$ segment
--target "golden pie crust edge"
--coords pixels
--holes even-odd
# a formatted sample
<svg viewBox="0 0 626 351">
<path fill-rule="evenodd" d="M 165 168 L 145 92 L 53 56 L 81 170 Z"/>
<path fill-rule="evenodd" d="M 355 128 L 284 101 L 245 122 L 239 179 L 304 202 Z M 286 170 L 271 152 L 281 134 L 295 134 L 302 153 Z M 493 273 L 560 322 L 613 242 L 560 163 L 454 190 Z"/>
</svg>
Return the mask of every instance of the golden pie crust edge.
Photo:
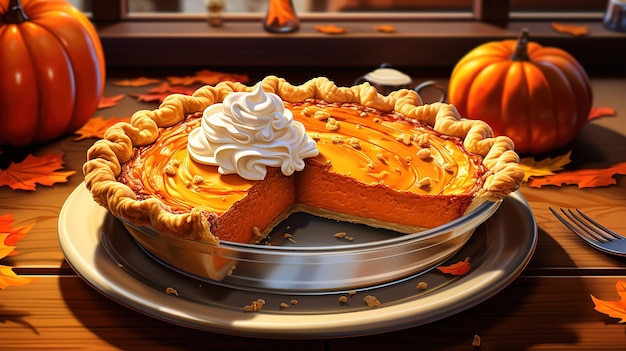
<svg viewBox="0 0 626 351">
<path fill-rule="evenodd" d="M 194 209 L 188 213 L 176 214 L 167 211 L 158 199 L 151 198 L 140 201 L 129 187 L 115 180 L 121 171 L 121 165 L 130 160 L 134 147 L 152 144 L 158 136 L 160 127 L 169 127 L 183 120 L 187 114 L 203 111 L 209 105 L 222 101 L 231 92 L 252 91 L 253 88 L 237 82 L 222 82 L 214 86 L 203 86 L 190 95 L 174 94 L 166 97 L 157 110 L 140 110 L 134 113 L 129 123 L 117 123 L 106 131 L 103 139 L 98 140 L 88 151 L 87 160 L 83 167 L 86 187 L 91 193 L 96 203 L 106 208 L 114 216 L 123 218 L 137 226 L 149 226 L 165 234 L 218 244 L 219 239 L 212 235 L 208 221 L 199 209 Z M 519 157 L 510 138 L 503 136 L 494 137 L 492 129 L 484 121 L 462 119 L 453 105 L 444 103 L 422 104 L 419 96 L 415 91 L 406 89 L 395 91 L 386 96 L 380 95 L 369 83 L 348 87 L 340 87 L 325 77 L 314 78 L 299 86 L 292 85 L 283 78 L 268 76 L 262 80 L 264 91 L 276 93 L 285 101 L 300 102 L 311 97 L 329 102 L 344 102 L 361 104 L 386 112 L 394 110 L 411 119 L 421 120 L 432 126 L 437 132 L 462 138 L 464 147 L 470 152 L 483 156 L 483 163 L 489 171 L 482 188 L 474 196 L 472 208 L 485 201 L 499 201 L 518 188 L 525 173 L 519 165 Z"/>
</svg>

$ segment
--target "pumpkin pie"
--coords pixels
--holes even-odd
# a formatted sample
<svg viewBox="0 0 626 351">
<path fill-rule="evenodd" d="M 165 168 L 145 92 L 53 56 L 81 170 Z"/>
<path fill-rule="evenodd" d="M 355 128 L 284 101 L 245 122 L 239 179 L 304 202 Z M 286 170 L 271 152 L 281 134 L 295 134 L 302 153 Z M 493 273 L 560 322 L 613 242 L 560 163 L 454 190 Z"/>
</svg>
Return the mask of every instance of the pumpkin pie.
<svg viewBox="0 0 626 351">
<path fill-rule="evenodd" d="M 453 105 L 441 103 L 423 105 L 417 93 L 411 90 L 399 90 L 382 97 L 369 83 L 341 88 L 325 77 L 319 77 L 297 86 L 275 76 L 267 76 L 253 88 L 233 81 L 200 88 L 191 96 L 177 94 L 167 97 L 158 109 L 137 111 L 129 123 L 119 123 L 108 129 L 104 137 L 90 148 L 83 168 L 86 185 L 96 202 L 105 207 L 114 215 L 136 226 L 147 226 L 165 234 L 208 243 L 226 241 L 250 243 L 266 235 L 272 227 L 295 211 L 304 211 L 320 216 L 391 229 L 404 233 L 435 227 L 456 219 L 485 201 L 498 201 L 517 189 L 523 176 L 512 141 L 504 136 L 495 137 L 490 127 L 482 121 L 461 119 Z"/>
</svg>

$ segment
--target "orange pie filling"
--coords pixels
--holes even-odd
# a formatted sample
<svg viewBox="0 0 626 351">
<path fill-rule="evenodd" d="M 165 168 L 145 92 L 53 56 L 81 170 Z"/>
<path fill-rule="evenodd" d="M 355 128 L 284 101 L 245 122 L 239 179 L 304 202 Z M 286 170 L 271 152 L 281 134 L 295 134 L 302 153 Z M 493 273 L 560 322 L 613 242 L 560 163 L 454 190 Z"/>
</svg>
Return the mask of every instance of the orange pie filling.
<svg viewBox="0 0 626 351">
<path fill-rule="evenodd" d="M 210 134 L 221 128 L 231 134 L 232 139 L 247 142 L 248 135 L 230 127 L 227 117 L 215 127 L 204 127 L 207 116 L 202 114 L 236 93 L 250 92 L 254 89 L 239 83 L 227 82 L 201 88 L 192 96 L 173 95 L 167 98 L 158 110 L 137 111 L 130 124 L 121 123 L 110 128 L 103 139 L 95 143 L 88 153 L 88 160 L 84 166 L 85 180 L 96 201 L 115 215 L 137 226 L 149 226 L 165 234 L 211 243 L 220 241 L 253 242 L 269 232 L 274 225 L 294 211 L 304 211 L 330 218 L 355 222 L 407 232 L 438 226 L 462 216 L 467 210 L 484 201 L 498 201 L 519 187 L 523 174 L 509 137 L 496 137 L 484 122 L 461 119 L 453 106 L 446 104 L 422 105 L 418 95 L 412 90 L 401 90 L 384 97 L 366 83 L 349 88 L 336 86 L 326 78 L 316 78 L 300 86 L 294 86 L 279 78 L 270 76 L 263 79 L 261 92 L 271 92 L 282 99 L 279 105 L 297 126 L 285 133 L 291 140 L 296 128 L 306 140 L 295 142 L 306 158 L 293 157 L 291 166 L 270 164 L 259 177 L 244 176 L 239 170 L 240 165 L 227 153 L 233 150 L 246 156 L 271 158 L 282 146 L 270 141 L 269 151 L 249 151 L 243 146 L 227 147 L 226 156 L 193 154 L 198 141 L 192 138 L 202 127 Z M 264 127 L 254 132 L 263 140 L 278 132 Z M 232 163 L 240 174 L 235 173 L 222 163 L 211 164 L 216 161 Z M 272 126 L 286 124 L 269 113 Z M 244 129 L 258 120 L 239 122 Z M 258 168 L 243 166 L 245 172 L 257 172 Z M 241 107 L 233 102 L 231 109 L 237 110 Z M 209 145 L 209 149 L 223 148 Z"/>
<path fill-rule="evenodd" d="M 147 146 L 135 148 L 131 161 L 125 163 L 119 181 L 131 187 L 139 199 L 151 197 L 158 198 L 172 213 L 185 213 L 196 207 L 212 217 L 211 232 L 222 240 L 250 242 L 256 235 L 266 233 L 277 220 L 298 209 L 340 219 L 369 223 L 408 232 L 440 225 L 460 217 L 470 204 L 474 193 L 481 188 L 487 171 L 481 162 L 483 157 L 469 153 L 464 149 L 460 138 L 441 135 L 423 122 L 409 120 L 396 112 L 385 113 L 354 103 L 330 103 L 310 99 L 300 103 L 285 103 L 285 107 L 292 112 L 295 120 L 303 123 L 309 136 L 315 140 L 319 155 L 306 161 L 307 167 L 293 177 L 281 175 L 278 169 L 271 170 L 263 181 L 247 180 L 236 174 L 221 175 L 216 166 L 200 164 L 192 159 L 187 152 L 188 132 L 200 126 L 202 113 L 191 114 L 182 122 L 174 126 L 162 129 L 156 142 Z M 441 203 L 432 200 L 443 196 L 448 200 L 442 212 Z"/>
</svg>

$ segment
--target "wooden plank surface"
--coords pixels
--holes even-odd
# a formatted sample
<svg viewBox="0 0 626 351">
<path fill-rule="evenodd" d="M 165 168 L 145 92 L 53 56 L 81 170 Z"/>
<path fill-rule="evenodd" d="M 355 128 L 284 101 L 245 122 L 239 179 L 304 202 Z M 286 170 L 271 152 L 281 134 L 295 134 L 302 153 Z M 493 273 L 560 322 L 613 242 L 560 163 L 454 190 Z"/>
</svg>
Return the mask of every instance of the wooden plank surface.
<svg viewBox="0 0 626 351">
<path fill-rule="evenodd" d="M 500 293 L 480 305 L 455 315 L 430 324 L 378 335 L 325 340 L 281 340 L 249 338 L 217 334 L 181 327 L 157 320 L 121 306 L 96 292 L 78 277 L 59 277 L 42 277 L 27 286 L 9 288 L 3 291 L 0 306 L 0 336 L 4 350 L 64 349 L 89 350 L 181 350 L 185 349 L 326 350 L 384 349 L 405 350 L 477 350 L 471 347 L 473 335 L 480 335 L 482 342 L 481 350 L 623 350 L 626 343 L 625 325 L 594 310 L 590 294 L 605 300 L 618 300 L 614 285 L 616 281 L 625 278 L 618 276 L 594 277 L 521 277 Z"/>
</svg>

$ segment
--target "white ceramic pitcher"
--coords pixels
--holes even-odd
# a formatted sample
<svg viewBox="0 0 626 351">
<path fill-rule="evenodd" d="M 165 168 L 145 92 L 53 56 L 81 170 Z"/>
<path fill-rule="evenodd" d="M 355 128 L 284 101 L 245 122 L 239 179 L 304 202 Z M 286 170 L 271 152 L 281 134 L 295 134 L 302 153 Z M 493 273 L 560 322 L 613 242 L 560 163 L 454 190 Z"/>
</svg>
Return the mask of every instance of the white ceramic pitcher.
<svg viewBox="0 0 626 351">
<path fill-rule="evenodd" d="M 366 82 L 375 87 L 378 92 L 383 95 L 387 95 L 393 91 L 401 89 L 413 89 L 419 94 L 427 89 L 436 89 L 438 97 L 434 101 L 444 102 L 447 98 L 447 88 L 442 84 L 434 80 L 425 81 L 414 86 L 412 86 L 413 81 L 411 77 L 406 74 L 387 65 L 382 65 L 382 66 L 356 79 L 354 83 L 356 85 Z"/>
</svg>

